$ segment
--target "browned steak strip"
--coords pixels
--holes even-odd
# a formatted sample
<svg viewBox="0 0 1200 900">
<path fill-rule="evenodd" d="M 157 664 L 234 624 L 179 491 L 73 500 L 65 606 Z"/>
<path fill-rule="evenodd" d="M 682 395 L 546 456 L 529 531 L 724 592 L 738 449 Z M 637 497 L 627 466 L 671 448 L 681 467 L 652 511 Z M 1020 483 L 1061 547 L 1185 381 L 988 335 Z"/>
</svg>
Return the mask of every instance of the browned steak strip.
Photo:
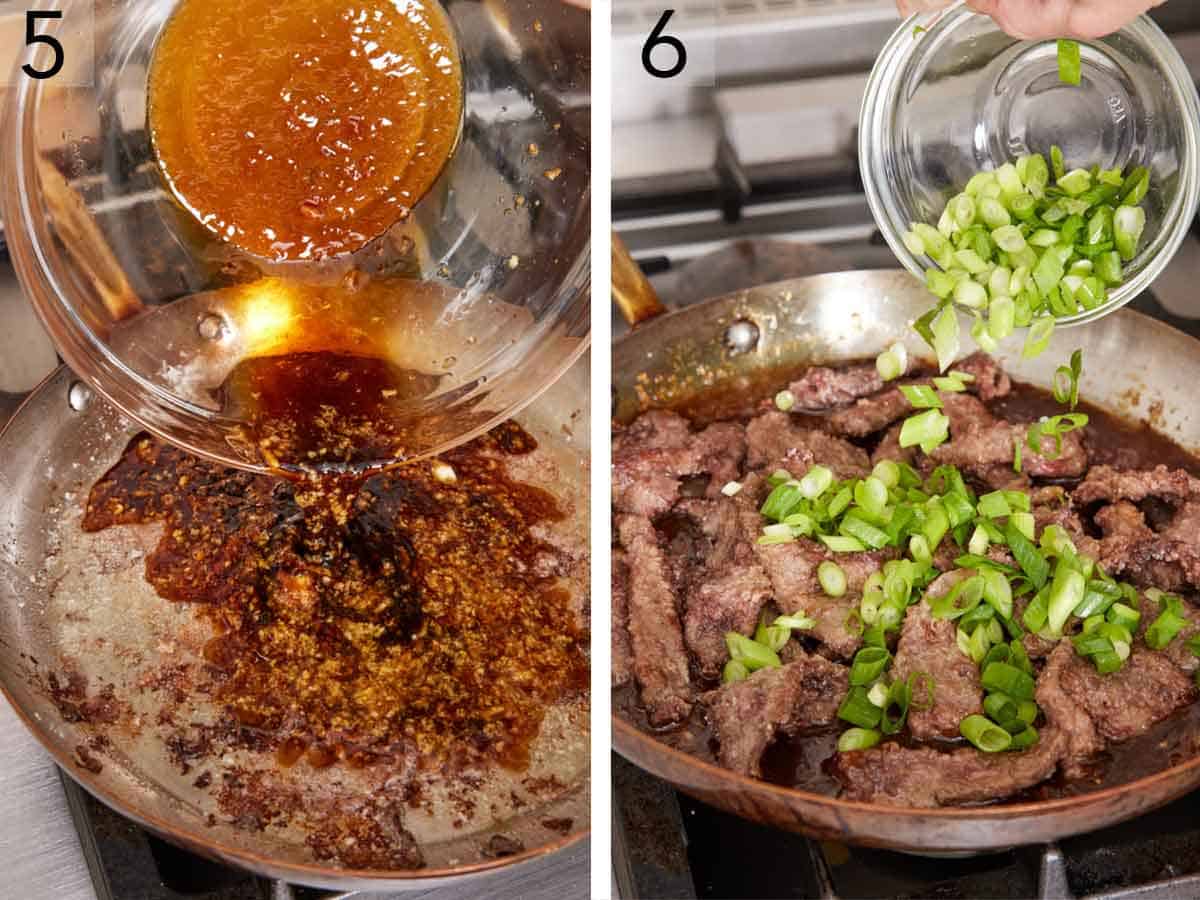
<svg viewBox="0 0 1200 900">
<path fill-rule="evenodd" d="M 803 376 L 789 385 L 789 389 L 795 398 L 797 411 L 819 412 L 845 406 L 862 397 L 868 396 L 883 389 L 884 383 L 873 363 L 848 366 L 844 368 L 813 367 L 807 370 Z"/>
<path fill-rule="evenodd" d="M 1046 716 L 1062 731 L 1065 740 L 1064 757 L 1061 764 L 1067 778 L 1079 778 L 1086 770 L 1085 763 L 1104 750 L 1105 742 L 1098 732 L 1090 716 L 1063 688 L 1064 673 L 1073 671 L 1082 666 L 1092 667 L 1090 662 L 1078 656 L 1069 640 L 1052 645 L 1045 667 L 1037 680 L 1036 699 Z"/>
<path fill-rule="evenodd" d="M 871 456 L 873 466 L 884 460 L 888 460 L 913 465 L 916 455 L 916 448 L 901 448 L 899 438 L 902 425 L 896 424 L 889 428 L 885 433 L 880 442 Z"/>
<path fill-rule="evenodd" d="M 978 352 L 951 366 L 952 370 L 959 371 L 975 376 L 975 382 L 969 386 L 986 402 L 1008 395 L 1011 390 L 1011 381 L 995 359 L 984 353 Z"/>
<path fill-rule="evenodd" d="M 969 715 L 982 712 L 982 693 L 978 666 L 958 649 L 956 636 L 957 626 L 953 621 L 933 618 L 927 603 L 921 602 L 908 608 L 892 669 L 895 680 L 904 680 L 921 671 L 933 679 L 934 689 L 933 706 L 925 711 L 909 707 L 908 726 L 913 736 L 919 740 L 945 739 L 952 740 L 960 736 L 960 722 Z M 915 705 L 924 705 L 929 699 L 922 684 L 921 694 L 913 697 Z"/>
<path fill-rule="evenodd" d="M 857 400 L 853 405 L 835 412 L 826 419 L 827 426 L 833 433 L 850 437 L 862 438 L 886 428 L 912 412 L 912 406 L 897 387 L 890 387 L 873 396 Z"/>
<path fill-rule="evenodd" d="M 1022 449 L 1022 472 L 1029 476 L 1047 478 L 1068 478 L 1081 476 L 1087 469 L 1088 461 L 1079 432 L 1072 432 L 1064 435 L 1061 455 L 1053 459 L 1048 456 L 1054 450 L 1054 441 L 1048 437 L 1042 437 L 1040 454 L 1032 452 L 1025 443 L 1027 426 L 1000 421 L 987 426 L 973 429 L 953 438 L 933 451 L 932 456 L 939 463 L 953 465 L 981 479 L 996 473 L 992 470 L 1000 469 L 1012 475 L 1015 444 L 1021 442 Z"/>
<path fill-rule="evenodd" d="M 694 445 L 700 456 L 699 470 L 710 475 L 707 496 L 719 498 L 721 489 L 730 482 L 738 479 L 747 450 L 746 430 L 738 423 L 716 423 L 700 431 L 694 438 Z"/>
<path fill-rule="evenodd" d="M 1153 725 L 1194 700 L 1197 692 L 1193 679 L 1174 665 L 1166 654 L 1136 645 L 1122 669 L 1108 675 L 1101 675 L 1085 661 L 1063 667 L 1060 678 L 1063 692 L 1090 716 L 1097 730 L 1109 740 L 1120 741 L 1143 733 Z"/>
<path fill-rule="evenodd" d="M 1200 500 L 1193 499 L 1184 502 L 1176 511 L 1171 520 L 1160 533 L 1163 539 L 1195 544 L 1200 544 Z"/>
<path fill-rule="evenodd" d="M 702 676 L 716 678 L 728 657 L 724 635 L 731 630 L 750 636 L 756 626 L 760 612 L 772 594 L 772 587 L 741 527 L 739 504 L 724 498 L 720 500 L 699 500 L 682 502 L 678 508 L 694 518 L 712 545 L 705 559 L 703 573 L 685 594 L 684 633 L 687 645 L 693 654 Z"/>
<path fill-rule="evenodd" d="M 1000 800 L 1045 780 L 1055 772 L 1064 742 L 1061 732 L 1051 727 L 1043 730 L 1037 745 L 1022 752 L 989 754 L 970 747 L 943 752 L 927 747 L 912 748 L 890 741 L 869 750 L 838 753 L 834 758 L 834 773 L 843 786 L 843 799 L 920 808 Z"/>
<path fill-rule="evenodd" d="M 612 552 L 611 585 L 612 602 L 611 641 L 612 662 L 611 667 L 611 685 L 615 688 L 628 684 L 632 678 L 632 655 L 628 627 L 628 606 L 629 572 L 625 552 L 615 548 Z"/>
<path fill-rule="evenodd" d="M 1125 500 L 1139 502 L 1149 497 L 1178 502 L 1194 496 L 1200 497 L 1200 481 L 1183 471 L 1160 465 L 1150 470 L 1119 470 L 1107 465 L 1094 466 L 1073 493 L 1074 502 L 1082 507 L 1095 502 Z"/>
<path fill-rule="evenodd" d="M 851 609 L 857 607 L 865 580 L 872 572 L 877 571 L 892 554 L 881 552 L 834 554 L 815 542 L 807 539 L 799 539 L 791 543 L 772 545 L 756 545 L 755 549 L 772 584 L 776 605 L 787 614 L 802 611 L 817 621 L 810 633 L 829 648 L 837 657 L 848 658 L 861 646 L 861 636 L 854 630 L 847 627 L 847 617 Z M 848 591 L 842 598 L 829 597 L 821 588 L 816 573 L 818 565 L 827 558 L 835 561 L 847 575 Z"/>
<path fill-rule="evenodd" d="M 726 482 L 736 479 L 745 451 L 745 436 L 742 428 L 736 424 L 720 423 L 693 435 L 687 421 L 677 414 L 661 410 L 652 410 L 642 415 L 627 427 L 614 435 L 612 455 L 612 501 L 618 511 L 651 517 L 665 513 L 677 499 L 680 478 L 692 475 L 710 474 L 709 492 L 715 495 Z"/>
<path fill-rule="evenodd" d="M 1173 590 L 1200 587 L 1200 546 L 1194 543 L 1168 539 L 1165 535 L 1156 534 L 1146 523 L 1142 511 L 1131 502 L 1122 500 L 1100 509 L 1094 517 L 1105 536 L 1098 544 L 1097 560 L 1109 574 L 1121 576 L 1140 586 Z"/>
<path fill-rule="evenodd" d="M 977 396 L 967 393 L 941 392 L 939 396 L 943 403 L 943 413 L 948 417 L 951 437 L 956 437 L 974 430 L 992 425 L 997 421 Z"/>
<path fill-rule="evenodd" d="M 863 476 L 870 471 L 870 460 L 865 451 L 845 441 L 821 431 L 802 427 L 790 415 L 775 410 L 756 417 L 746 426 L 747 452 L 747 465 L 752 469 L 781 466 L 800 478 L 814 461 L 833 469 L 836 476 L 843 479 Z M 796 461 L 788 465 L 788 456 Z"/>
<path fill-rule="evenodd" d="M 761 776 L 761 759 L 768 746 L 781 734 L 790 734 L 804 728 L 826 725 L 834 721 L 839 706 L 848 688 L 848 669 L 817 656 L 801 655 L 797 660 L 785 666 L 759 670 L 743 681 L 731 683 L 701 696 L 701 700 L 707 709 L 707 716 L 719 743 L 718 759 L 725 768 L 756 777 Z"/>
<path fill-rule="evenodd" d="M 649 520 L 641 516 L 621 515 L 616 523 L 621 545 L 626 550 L 629 572 L 629 634 L 633 656 L 633 669 L 641 690 L 641 698 L 651 725 L 660 727 L 684 720 L 690 713 L 692 701 L 688 662 L 667 563 L 656 533 Z"/>
</svg>

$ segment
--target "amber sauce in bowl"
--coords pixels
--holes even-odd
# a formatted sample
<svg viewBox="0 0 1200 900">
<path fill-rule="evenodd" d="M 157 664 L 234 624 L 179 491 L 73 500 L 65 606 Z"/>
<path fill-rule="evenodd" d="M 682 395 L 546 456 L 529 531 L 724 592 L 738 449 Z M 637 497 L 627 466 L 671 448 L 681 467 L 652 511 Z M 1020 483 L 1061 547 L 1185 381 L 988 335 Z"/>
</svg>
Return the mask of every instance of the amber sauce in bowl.
<svg viewBox="0 0 1200 900">
<path fill-rule="evenodd" d="M 155 50 L 149 84 L 149 126 L 159 165 L 176 198 L 214 235 L 250 253 L 275 260 L 317 260 L 356 251 L 403 218 L 432 185 L 456 146 L 461 128 L 463 100 L 461 64 L 449 21 L 437 3 L 405 0 L 184 0 L 172 15 Z"/>
</svg>

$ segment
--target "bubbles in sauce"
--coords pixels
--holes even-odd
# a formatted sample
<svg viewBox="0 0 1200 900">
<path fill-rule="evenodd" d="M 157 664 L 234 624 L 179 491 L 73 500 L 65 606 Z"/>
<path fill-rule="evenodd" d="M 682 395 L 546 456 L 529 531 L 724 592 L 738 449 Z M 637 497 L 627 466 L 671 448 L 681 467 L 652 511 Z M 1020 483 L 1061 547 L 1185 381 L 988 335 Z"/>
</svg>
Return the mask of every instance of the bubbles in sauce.
<svg viewBox="0 0 1200 900">
<path fill-rule="evenodd" d="M 290 260 L 311 260 L 353 252 L 403 218 L 432 185 L 455 146 L 461 127 L 463 100 L 459 54 L 445 12 L 431 0 L 295 0 L 283 4 L 258 0 L 183 0 L 165 28 L 154 54 L 149 89 L 150 130 L 160 165 L 177 198 L 212 234 L 261 257 Z"/>
</svg>

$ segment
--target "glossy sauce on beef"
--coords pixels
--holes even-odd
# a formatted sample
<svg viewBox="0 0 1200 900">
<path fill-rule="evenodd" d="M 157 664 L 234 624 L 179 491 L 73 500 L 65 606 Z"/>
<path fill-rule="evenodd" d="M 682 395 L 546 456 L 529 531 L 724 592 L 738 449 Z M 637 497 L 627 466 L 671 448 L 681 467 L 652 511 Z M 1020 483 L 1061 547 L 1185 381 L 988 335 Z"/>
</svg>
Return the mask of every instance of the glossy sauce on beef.
<svg viewBox="0 0 1200 900">
<path fill-rule="evenodd" d="M 1005 803 L 1054 799 L 1123 784 L 1164 770 L 1200 754 L 1200 704 L 1193 703 L 1136 737 L 1110 745 L 1080 779 L 1068 780 L 1059 775 L 1028 790 L 999 801 Z M 1084 401 L 1076 408 L 1090 417 L 1083 437 L 1092 463 L 1127 468 L 1146 468 L 1161 464 L 1200 475 L 1200 459 L 1144 423 L 1134 423 Z M 781 737 L 769 747 L 762 759 L 762 776 L 765 781 L 826 796 L 837 796 L 843 787 L 829 769 L 841 728 L 837 726 L 806 731 L 791 737 Z M 667 745 L 717 765 L 717 742 L 698 705 L 683 725 L 666 731 L 650 729 L 634 688 L 627 685 L 613 692 L 614 707 L 620 714 Z M 1044 416 L 1059 415 L 1065 411 L 1048 390 L 1013 381 L 1011 393 L 988 404 L 990 412 L 1013 423 L 1033 422 Z M 721 413 L 745 421 L 766 404 L 750 405 L 740 396 L 711 398 L 686 413 L 695 422 L 710 423 Z M 673 553 L 693 543 L 687 517 L 669 514 L 654 522 Z M 699 692 L 720 686 L 718 682 L 703 682 L 692 672 Z M 934 746 L 913 741 L 906 731 L 895 739 L 913 746 Z M 869 449 L 877 442 L 874 438 L 860 442 Z M 966 742 L 941 744 L 946 750 Z M 815 427 L 820 415 L 798 417 L 811 419 Z"/>
</svg>

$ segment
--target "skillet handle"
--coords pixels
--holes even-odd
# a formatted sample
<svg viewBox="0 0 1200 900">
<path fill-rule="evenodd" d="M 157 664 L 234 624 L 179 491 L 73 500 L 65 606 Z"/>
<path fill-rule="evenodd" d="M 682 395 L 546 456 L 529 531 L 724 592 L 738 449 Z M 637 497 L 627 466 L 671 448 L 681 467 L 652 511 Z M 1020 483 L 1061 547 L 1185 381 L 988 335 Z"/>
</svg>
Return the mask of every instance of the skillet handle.
<svg viewBox="0 0 1200 900">
<path fill-rule="evenodd" d="M 646 277 L 633 259 L 621 238 L 613 231 L 611 237 L 611 263 L 612 297 L 626 320 L 632 327 L 662 314 L 667 311 Z"/>
</svg>

